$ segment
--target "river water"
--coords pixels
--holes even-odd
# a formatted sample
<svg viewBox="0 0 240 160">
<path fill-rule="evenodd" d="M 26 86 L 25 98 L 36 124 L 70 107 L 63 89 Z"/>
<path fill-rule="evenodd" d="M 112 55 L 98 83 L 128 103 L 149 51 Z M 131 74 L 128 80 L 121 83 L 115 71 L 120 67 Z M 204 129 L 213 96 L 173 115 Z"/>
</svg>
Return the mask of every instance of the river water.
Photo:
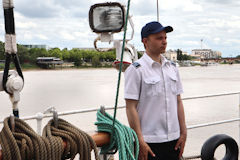
<svg viewBox="0 0 240 160">
<path fill-rule="evenodd" d="M 21 117 L 34 115 L 38 112 L 42 112 L 49 107 L 55 107 L 59 112 L 82 109 L 99 107 L 102 105 L 110 107 L 115 105 L 115 101 L 118 73 L 115 69 L 110 68 L 108 69 L 85 69 L 55 70 L 27 71 L 23 72 L 25 79 L 25 85 L 21 95 L 21 100 L 19 104 L 20 114 Z M 184 90 L 182 97 L 188 97 L 215 94 L 235 92 L 240 91 L 240 65 L 223 65 L 204 67 L 197 66 L 193 67 L 181 67 L 179 68 Z M 229 119 L 238 118 L 238 111 L 239 95 L 232 95 L 230 96 L 218 97 L 183 101 L 186 115 L 186 122 L 188 126 L 197 124 Z M 217 134 L 227 134 L 231 136 L 237 141 L 239 141 L 239 136 L 238 121 L 232 123 L 196 129 L 188 131 L 188 140 L 186 146 L 184 155 L 195 155 L 200 154 L 201 147 L 205 140 L 211 136 Z M 61 117 L 76 125 L 81 129 L 92 133 L 95 129 L 94 123 L 96 119 L 96 112 Z M 7 94 L 1 91 L 0 96 L 0 121 L 11 114 L 11 104 Z M 117 119 L 127 125 L 127 119 L 125 113 L 125 109 L 119 109 L 117 113 Z M 119 107 L 124 105 L 123 93 L 124 79 L 124 75 L 122 75 L 119 98 Z M 36 129 L 36 121 L 28 121 L 28 123 Z M 45 119 L 43 125 L 47 123 L 48 119 Z M 107 112 L 112 114 L 112 110 Z"/>
</svg>

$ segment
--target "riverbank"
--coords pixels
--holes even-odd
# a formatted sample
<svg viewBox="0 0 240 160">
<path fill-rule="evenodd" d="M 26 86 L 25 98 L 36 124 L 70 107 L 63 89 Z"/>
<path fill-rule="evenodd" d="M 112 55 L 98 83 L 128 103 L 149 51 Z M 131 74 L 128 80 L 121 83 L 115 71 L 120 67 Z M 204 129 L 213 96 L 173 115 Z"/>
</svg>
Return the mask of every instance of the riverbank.
<svg viewBox="0 0 240 160">
<path fill-rule="evenodd" d="M 23 71 L 27 71 L 31 70 L 29 71 L 38 70 L 63 70 L 80 69 L 84 69 L 88 68 L 92 69 L 103 68 L 112 68 L 112 67 L 111 63 L 107 63 L 107 64 L 104 63 L 98 66 L 93 66 L 88 63 L 87 65 L 87 63 L 83 65 L 79 66 L 66 67 L 64 66 L 59 65 L 51 68 L 42 68 L 35 64 L 25 63 L 20 65 L 22 66 L 21 67 Z M 4 69 L 4 64 L 2 63 L 0 63 L 0 71 L 3 71 Z M 14 69 L 15 68 L 14 64 L 11 63 L 10 68 L 10 69 Z"/>
<path fill-rule="evenodd" d="M 113 65 L 112 67 L 111 62 L 106 63 L 108 64 L 104 64 L 104 63 L 98 66 L 93 66 L 89 63 L 86 64 L 86 63 L 80 66 L 65 67 L 63 66 L 56 66 L 52 68 L 42 68 L 35 64 L 25 63 L 21 65 L 22 70 L 25 71 L 36 71 L 59 70 L 68 70 L 85 69 L 100 69 L 109 68 L 113 68 Z M 222 64 L 217 64 L 221 66 L 240 65 L 239 64 L 235 64 L 222 63 L 220 63 Z M 0 71 L 3 71 L 4 69 L 4 64 L 2 63 L 0 63 Z M 13 65 L 11 62 L 10 69 L 15 69 L 14 63 Z M 193 66 L 188 66 L 189 67 L 200 67 L 200 65 L 195 65 Z M 180 67 L 180 68 L 185 67 L 187 66 L 181 66 Z M 211 67 L 213 66 L 209 66 L 207 67 Z"/>
</svg>

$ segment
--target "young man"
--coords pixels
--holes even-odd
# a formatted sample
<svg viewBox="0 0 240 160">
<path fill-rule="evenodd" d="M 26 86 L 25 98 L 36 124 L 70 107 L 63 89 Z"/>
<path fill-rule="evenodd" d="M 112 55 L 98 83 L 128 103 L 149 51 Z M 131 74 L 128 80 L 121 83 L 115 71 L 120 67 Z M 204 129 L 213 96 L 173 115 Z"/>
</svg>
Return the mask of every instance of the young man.
<svg viewBox="0 0 240 160">
<path fill-rule="evenodd" d="M 142 42 L 144 45 L 146 51 L 142 57 L 127 68 L 125 72 L 125 86 L 124 97 L 126 101 L 126 111 L 130 127 L 134 129 L 139 139 L 140 149 L 139 160 L 178 160 L 182 155 L 186 140 L 187 133 L 183 106 L 180 94 L 183 92 L 178 70 L 175 64 L 162 56 L 166 49 L 167 45 L 167 37 L 166 33 L 173 31 L 171 26 L 164 27 L 158 22 L 150 22 L 143 27 L 141 32 Z"/>
</svg>

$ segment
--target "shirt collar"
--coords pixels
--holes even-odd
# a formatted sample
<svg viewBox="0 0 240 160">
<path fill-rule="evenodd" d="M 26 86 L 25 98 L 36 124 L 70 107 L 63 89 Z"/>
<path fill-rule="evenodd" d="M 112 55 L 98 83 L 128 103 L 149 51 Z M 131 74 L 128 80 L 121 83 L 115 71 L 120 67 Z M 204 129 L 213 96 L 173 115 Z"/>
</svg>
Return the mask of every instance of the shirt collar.
<svg viewBox="0 0 240 160">
<path fill-rule="evenodd" d="M 155 63 L 158 63 L 153 60 L 152 59 L 147 53 L 144 53 L 143 57 L 146 63 L 151 66 Z M 170 65 L 170 61 L 166 59 L 163 55 L 161 55 L 161 59 L 162 65 L 163 66 L 167 64 Z"/>
</svg>

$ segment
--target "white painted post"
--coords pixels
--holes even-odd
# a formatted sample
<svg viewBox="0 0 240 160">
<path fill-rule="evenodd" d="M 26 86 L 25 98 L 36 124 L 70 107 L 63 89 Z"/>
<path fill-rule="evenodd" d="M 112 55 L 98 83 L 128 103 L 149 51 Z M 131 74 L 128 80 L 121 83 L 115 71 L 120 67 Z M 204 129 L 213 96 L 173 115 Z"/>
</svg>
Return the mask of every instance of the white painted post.
<svg viewBox="0 0 240 160">
<path fill-rule="evenodd" d="M 39 111 L 36 115 L 37 125 L 37 132 L 40 136 L 41 135 L 42 121 L 44 114 L 40 112 Z"/>
</svg>

